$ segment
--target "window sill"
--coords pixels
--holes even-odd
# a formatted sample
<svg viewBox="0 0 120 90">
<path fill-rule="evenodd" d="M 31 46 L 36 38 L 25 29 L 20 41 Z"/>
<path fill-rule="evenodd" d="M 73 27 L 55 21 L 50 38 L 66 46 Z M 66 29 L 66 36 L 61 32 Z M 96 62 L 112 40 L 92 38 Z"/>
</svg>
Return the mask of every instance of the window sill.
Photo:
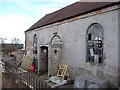
<svg viewBox="0 0 120 90">
<path fill-rule="evenodd" d="M 85 62 L 91 64 L 89 65 L 97 66 L 101 66 L 105 63 L 98 63 L 87 61 Z"/>
</svg>

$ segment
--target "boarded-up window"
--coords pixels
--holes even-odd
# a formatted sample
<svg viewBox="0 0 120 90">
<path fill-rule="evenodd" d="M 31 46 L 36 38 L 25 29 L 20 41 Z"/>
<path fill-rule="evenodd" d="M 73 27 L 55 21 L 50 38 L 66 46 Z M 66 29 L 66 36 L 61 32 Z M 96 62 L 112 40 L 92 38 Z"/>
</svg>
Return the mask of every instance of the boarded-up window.
<svg viewBox="0 0 120 90">
<path fill-rule="evenodd" d="M 37 54 L 37 37 L 35 33 L 33 40 L 33 54 Z"/>
<path fill-rule="evenodd" d="M 103 30 L 100 24 L 95 23 L 95 24 L 90 25 L 87 32 L 87 61 L 97 63 L 102 63 L 103 61 Z"/>
</svg>

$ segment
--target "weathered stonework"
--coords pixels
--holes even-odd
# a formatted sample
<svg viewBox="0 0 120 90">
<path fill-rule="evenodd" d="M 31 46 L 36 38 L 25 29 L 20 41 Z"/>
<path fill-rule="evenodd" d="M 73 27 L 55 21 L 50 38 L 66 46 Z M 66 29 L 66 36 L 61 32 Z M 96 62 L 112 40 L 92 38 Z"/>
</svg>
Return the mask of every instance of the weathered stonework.
<svg viewBox="0 0 120 90">
<path fill-rule="evenodd" d="M 105 79 L 109 81 L 109 86 L 117 87 L 118 85 L 118 64 L 120 54 L 119 56 L 118 52 L 119 48 L 118 43 L 119 42 L 118 37 L 119 39 L 118 34 L 118 10 L 119 10 L 117 6 L 109 8 L 106 9 L 103 9 L 103 11 L 93 12 L 88 15 L 84 15 L 84 18 L 80 16 L 72 19 L 50 25 L 43 27 L 35 29 L 36 30 L 26 32 L 26 45 L 27 55 L 32 55 L 33 47 L 33 37 L 36 33 L 38 40 L 37 44 L 38 48 L 38 56 L 37 54 L 38 64 L 39 69 L 40 71 L 40 66 L 39 66 L 41 62 L 40 55 L 40 47 L 46 45 L 48 46 L 48 74 L 51 75 L 55 75 L 56 71 L 57 73 L 57 68 L 58 64 L 67 64 L 69 69 L 70 77 L 73 79 L 77 76 L 84 74 L 95 76 L 99 78 Z M 103 63 L 99 64 L 100 65 L 97 64 L 86 62 L 86 35 L 88 27 L 94 23 L 98 23 L 102 26 L 103 30 L 103 38 L 104 36 L 103 43 L 103 48 L 104 58 Z M 56 45 L 57 47 L 53 47 L 52 49 L 52 45 L 50 43 L 51 40 L 54 35 L 53 34 L 57 32 L 62 42 L 62 47 L 60 50 L 59 45 Z M 58 48 L 58 56 L 54 53 L 55 49 L 56 48 Z"/>
</svg>

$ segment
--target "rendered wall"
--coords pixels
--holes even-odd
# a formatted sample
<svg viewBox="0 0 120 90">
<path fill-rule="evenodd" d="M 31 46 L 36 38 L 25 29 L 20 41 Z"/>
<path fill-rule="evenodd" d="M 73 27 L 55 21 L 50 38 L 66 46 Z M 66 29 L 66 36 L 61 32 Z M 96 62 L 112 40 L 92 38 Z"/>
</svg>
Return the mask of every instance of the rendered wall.
<svg viewBox="0 0 120 90">
<path fill-rule="evenodd" d="M 118 10 L 114 10 L 114 11 L 107 12 L 105 13 L 92 16 L 65 23 L 53 26 L 51 24 L 50 27 L 39 28 L 33 31 L 26 32 L 27 36 L 26 42 L 27 40 L 26 46 L 27 54 L 30 55 L 32 51 L 33 38 L 34 34 L 36 34 L 38 39 L 38 47 L 40 47 L 40 45 L 47 45 L 49 46 L 50 41 L 53 35 L 53 33 L 57 32 L 59 36 L 60 36 L 63 43 L 63 48 L 62 46 L 63 54 L 63 58 L 62 63 L 65 64 L 69 65 L 69 69 L 70 77 L 74 79 L 74 77 L 83 74 L 91 75 L 106 79 L 110 81 L 109 85 L 116 86 L 118 85 L 118 44 Z M 94 23 L 98 23 L 102 26 L 104 35 L 104 39 L 103 44 L 104 44 L 103 48 L 104 52 L 104 63 L 99 65 L 86 62 L 86 33 L 89 26 L 90 25 Z M 40 57 L 38 52 L 38 61 Z M 49 53 L 52 51 L 48 51 Z M 39 48 L 38 51 L 39 53 Z M 51 60 L 50 58 L 49 60 Z"/>
</svg>

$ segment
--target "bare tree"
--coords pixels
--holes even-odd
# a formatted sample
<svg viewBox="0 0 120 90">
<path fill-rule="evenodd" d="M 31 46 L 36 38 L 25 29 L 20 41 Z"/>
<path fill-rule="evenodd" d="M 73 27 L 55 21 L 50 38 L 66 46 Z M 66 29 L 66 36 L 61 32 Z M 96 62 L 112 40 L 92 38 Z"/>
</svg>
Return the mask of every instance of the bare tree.
<svg viewBox="0 0 120 90">
<path fill-rule="evenodd" d="M 6 42 L 4 41 L 8 39 L 7 38 L 0 37 L 0 43 L 2 44 Z"/>
<path fill-rule="evenodd" d="M 17 38 L 15 37 L 11 39 L 12 43 L 15 44 L 19 44 L 20 42 L 21 41 Z"/>
</svg>

